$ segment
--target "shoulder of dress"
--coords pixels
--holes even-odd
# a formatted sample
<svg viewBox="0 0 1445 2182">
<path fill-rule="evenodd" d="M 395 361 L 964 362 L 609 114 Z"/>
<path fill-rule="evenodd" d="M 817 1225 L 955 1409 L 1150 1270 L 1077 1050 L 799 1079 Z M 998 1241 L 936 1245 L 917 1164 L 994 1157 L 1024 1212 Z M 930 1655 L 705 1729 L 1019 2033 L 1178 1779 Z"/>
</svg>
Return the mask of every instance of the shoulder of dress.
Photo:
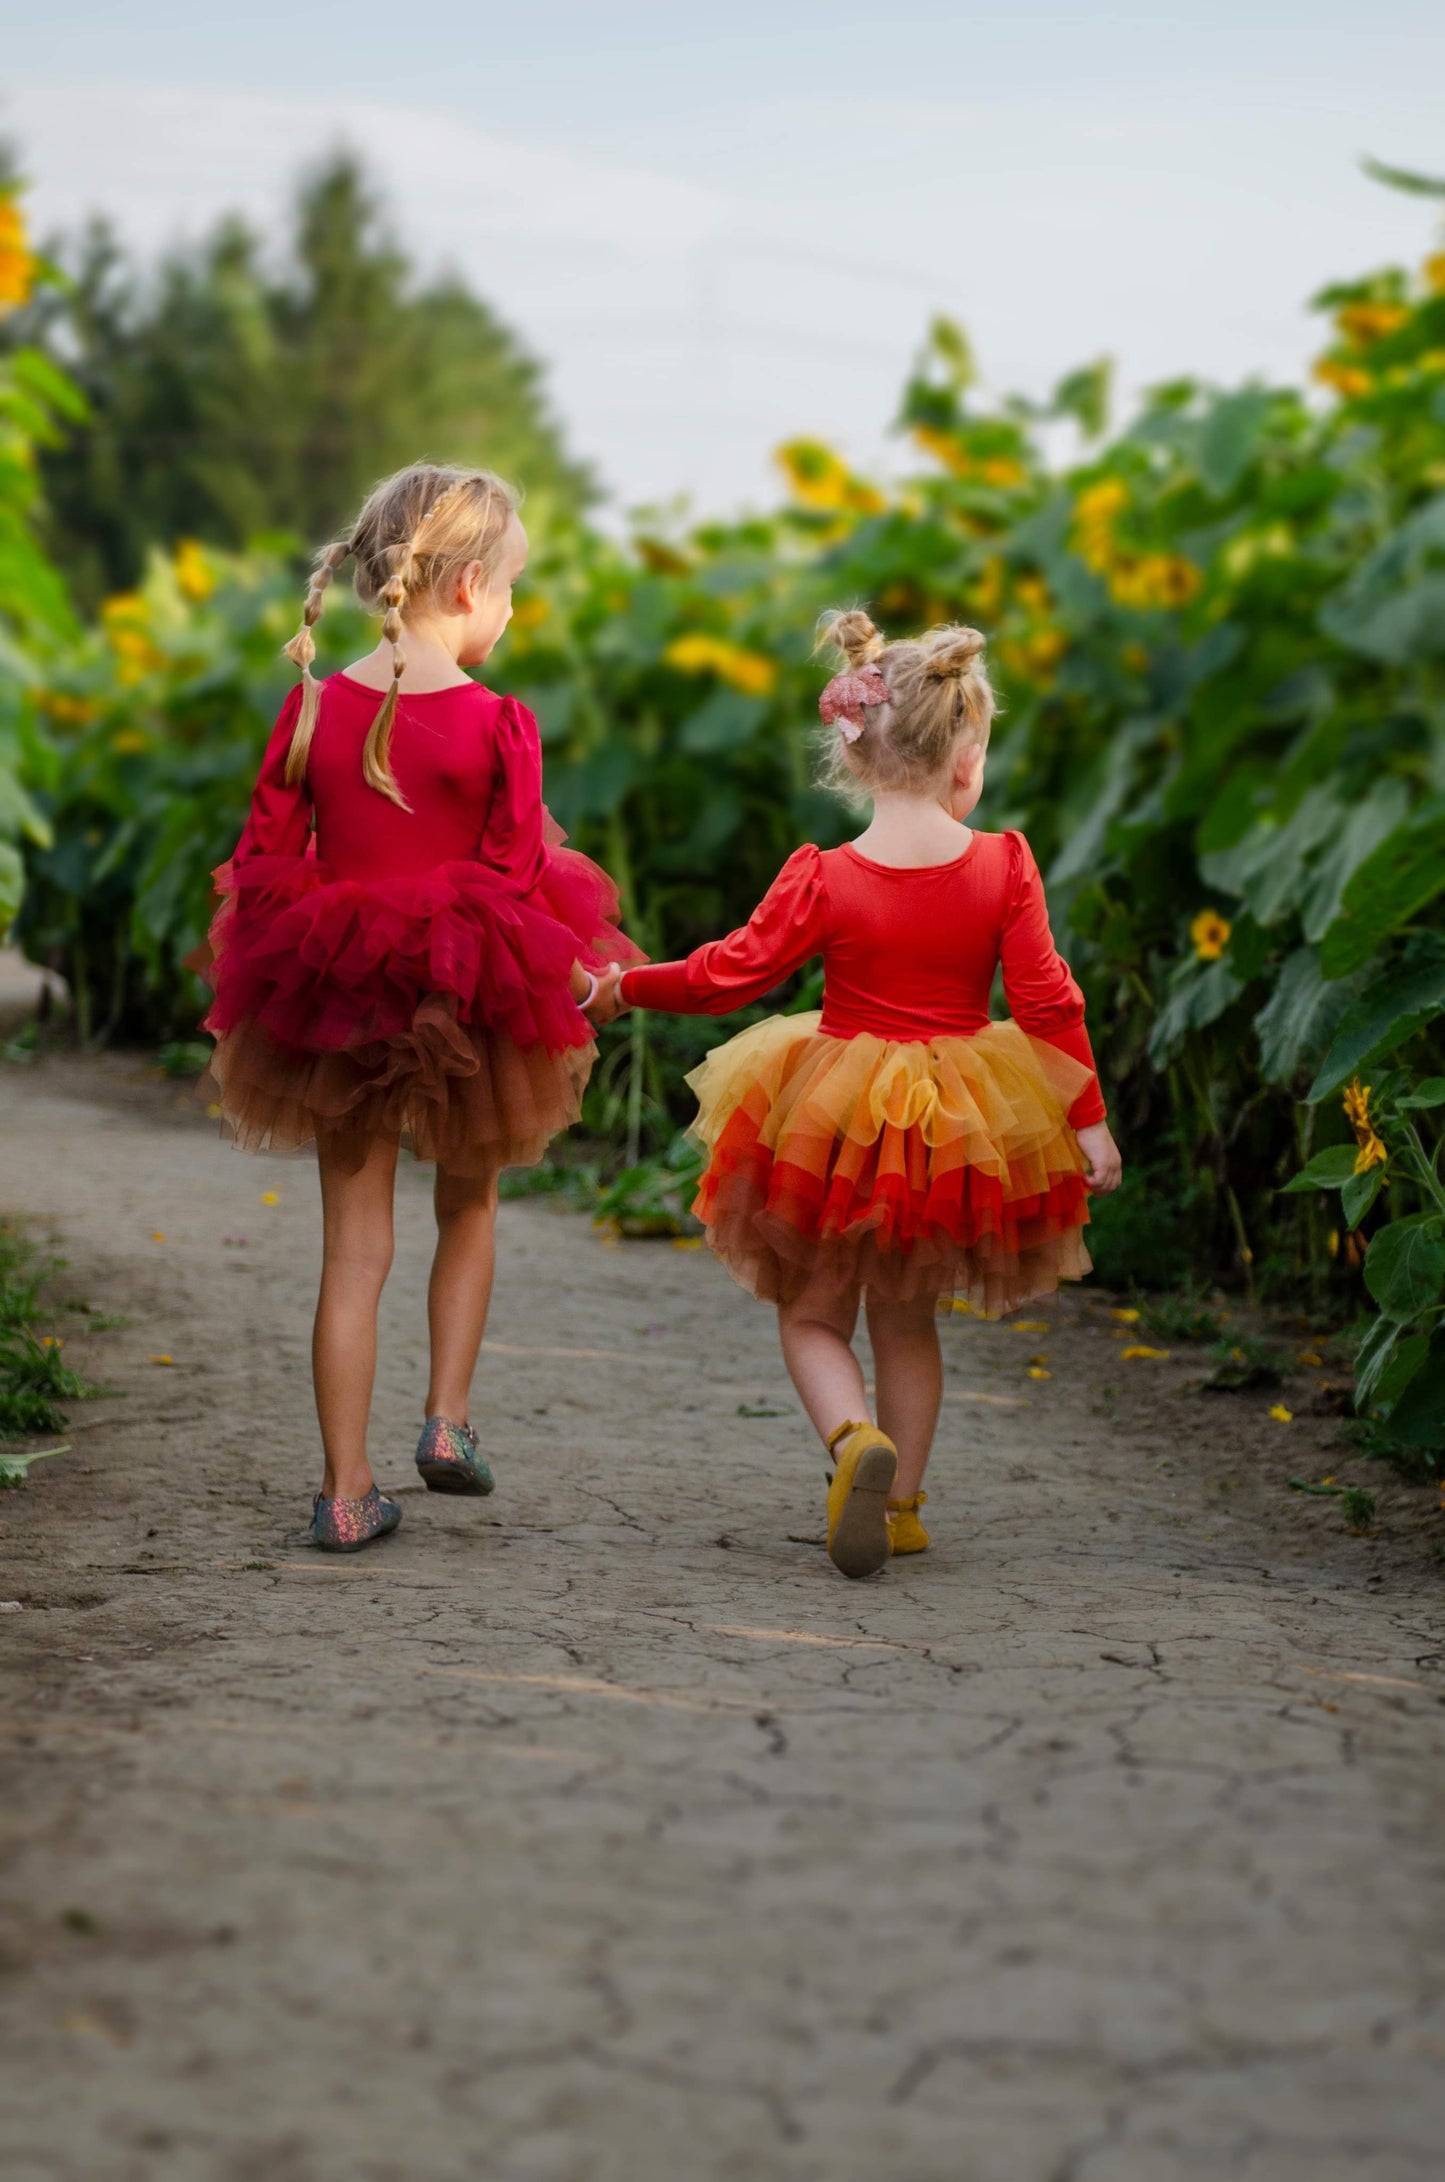
<svg viewBox="0 0 1445 2182">
<path fill-rule="evenodd" d="M 791 892 L 810 895 L 825 892 L 825 873 L 828 854 L 809 842 L 794 850 L 779 871 L 773 886 L 784 886 Z"/>
</svg>

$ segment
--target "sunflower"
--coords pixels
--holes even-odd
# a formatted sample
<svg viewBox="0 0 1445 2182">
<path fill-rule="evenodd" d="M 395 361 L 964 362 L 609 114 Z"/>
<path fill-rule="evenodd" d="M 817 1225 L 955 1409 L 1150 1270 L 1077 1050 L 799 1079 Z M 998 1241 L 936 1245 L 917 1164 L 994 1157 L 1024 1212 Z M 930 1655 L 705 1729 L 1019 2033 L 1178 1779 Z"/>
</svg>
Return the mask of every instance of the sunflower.
<svg viewBox="0 0 1445 2182">
<path fill-rule="evenodd" d="M 1345 1113 L 1354 1132 L 1359 1148 L 1354 1166 L 1354 1174 L 1363 1174 L 1378 1165 L 1383 1166 L 1389 1157 L 1387 1147 L 1376 1132 L 1369 1110 L 1370 1086 L 1362 1086 L 1357 1076 L 1344 1091 L 1342 1102 Z"/>
<path fill-rule="evenodd" d="M 1198 959 L 1213 962 L 1221 957 L 1230 939 L 1233 925 L 1215 909 L 1209 908 L 1200 912 L 1192 921 L 1189 929 L 1191 941 Z"/>
</svg>

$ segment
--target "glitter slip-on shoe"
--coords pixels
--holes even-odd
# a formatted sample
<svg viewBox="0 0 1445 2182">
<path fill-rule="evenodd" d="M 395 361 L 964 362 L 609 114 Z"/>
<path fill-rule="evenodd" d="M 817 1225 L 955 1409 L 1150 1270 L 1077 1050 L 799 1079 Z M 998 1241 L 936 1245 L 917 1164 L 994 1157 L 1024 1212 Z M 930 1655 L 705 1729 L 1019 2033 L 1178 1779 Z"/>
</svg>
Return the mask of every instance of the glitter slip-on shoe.
<svg viewBox="0 0 1445 2182">
<path fill-rule="evenodd" d="M 469 1425 L 457 1425 L 439 1416 L 427 1420 L 420 1437 L 415 1456 L 416 1466 L 428 1490 L 473 1495 L 489 1495 L 494 1489 L 495 1482 L 487 1462 L 479 1450 L 475 1433 Z"/>
<path fill-rule="evenodd" d="M 328 1499 L 318 1493 L 314 1499 L 311 1535 L 316 1548 L 327 1552 L 354 1552 L 395 1530 L 402 1520 L 402 1511 L 398 1503 L 382 1495 L 374 1484 L 366 1495 L 352 1499 L 339 1497 Z"/>
<path fill-rule="evenodd" d="M 827 1550 L 830 1559 L 843 1575 L 852 1578 L 867 1576 L 881 1568 L 890 1556 L 890 1537 L 886 1512 L 887 1498 L 896 1478 L 898 1456 L 894 1442 L 870 1423 L 851 1422 L 839 1427 L 826 1443 L 837 1464 L 829 1482 L 827 1501 Z"/>
</svg>

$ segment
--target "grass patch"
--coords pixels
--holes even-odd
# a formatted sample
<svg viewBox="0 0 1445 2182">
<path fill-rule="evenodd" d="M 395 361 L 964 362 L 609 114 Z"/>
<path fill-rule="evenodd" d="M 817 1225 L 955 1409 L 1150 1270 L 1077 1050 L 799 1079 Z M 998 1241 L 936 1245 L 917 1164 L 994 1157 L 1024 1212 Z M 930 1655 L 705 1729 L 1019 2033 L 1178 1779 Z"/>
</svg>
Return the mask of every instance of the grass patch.
<svg viewBox="0 0 1445 2182">
<path fill-rule="evenodd" d="M 64 1404 L 103 1393 L 65 1363 L 60 1338 L 37 1330 L 51 1314 L 44 1293 L 47 1282 L 63 1267 L 64 1260 L 42 1257 L 12 1223 L 0 1223 L 0 1443 L 14 1443 L 65 1428 Z M 0 1489 L 23 1485 L 31 1463 L 61 1449 L 0 1454 Z"/>
</svg>

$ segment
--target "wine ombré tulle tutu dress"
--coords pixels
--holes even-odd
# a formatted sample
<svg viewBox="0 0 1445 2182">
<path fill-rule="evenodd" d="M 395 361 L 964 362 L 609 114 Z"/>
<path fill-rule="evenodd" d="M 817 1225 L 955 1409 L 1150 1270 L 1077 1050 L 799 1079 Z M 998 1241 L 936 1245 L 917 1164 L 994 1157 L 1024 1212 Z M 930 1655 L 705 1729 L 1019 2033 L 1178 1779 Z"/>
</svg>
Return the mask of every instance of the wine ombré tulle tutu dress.
<svg viewBox="0 0 1445 2182">
<path fill-rule="evenodd" d="M 416 1154 L 468 1177 L 490 1177 L 506 1166 L 537 1162 L 553 1134 L 575 1121 L 595 1051 L 591 1024 L 569 995 L 570 968 L 642 960 L 617 927 L 618 896 L 606 873 L 570 849 L 542 805 L 540 748 L 535 720 L 523 706 L 475 684 L 400 698 L 391 739 L 391 766 L 410 811 L 363 782 L 362 751 L 381 693 L 339 673 L 325 681 L 303 783 L 287 785 L 284 770 L 302 693 L 291 694 L 268 744 L 247 824 L 231 861 L 215 873 L 221 900 L 202 967 L 216 994 L 204 1024 L 217 1040 L 211 1065 L 225 1122 L 245 1150 L 292 1149 L 318 1138 L 347 1166 L 358 1167 L 376 1139 L 409 1140 Z"/>
<path fill-rule="evenodd" d="M 917 870 L 880 865 L 850 846 L 796 851 L 746 927 L 680 961 L 628 969 L 622 983 L 627 1002 L 682 1013 L 723 1013 L 760 998 L 817 954 L 824 959 L 823 1011 L 770 1018 L 715 1050 L 689 1078 L 700 1103 L 694 1130 L 710 1153 L 695 1206 L 711 1245 L 741 1285 L 766 1301 L 790 1301 L 815 1279 L 876 1288 L 894 1297 L 961 1295 L 992 1316 L 1087 1273 L 1085 1164 L 1073 1132 L 1105 1117 L 1078 987 L 1053 945 L 1040 873 L 1022 835 L 975 833 L 960 859 Z M 989 1021 L 989 996 L 999 964 L 1013 1021 Z"/>
</svg>

